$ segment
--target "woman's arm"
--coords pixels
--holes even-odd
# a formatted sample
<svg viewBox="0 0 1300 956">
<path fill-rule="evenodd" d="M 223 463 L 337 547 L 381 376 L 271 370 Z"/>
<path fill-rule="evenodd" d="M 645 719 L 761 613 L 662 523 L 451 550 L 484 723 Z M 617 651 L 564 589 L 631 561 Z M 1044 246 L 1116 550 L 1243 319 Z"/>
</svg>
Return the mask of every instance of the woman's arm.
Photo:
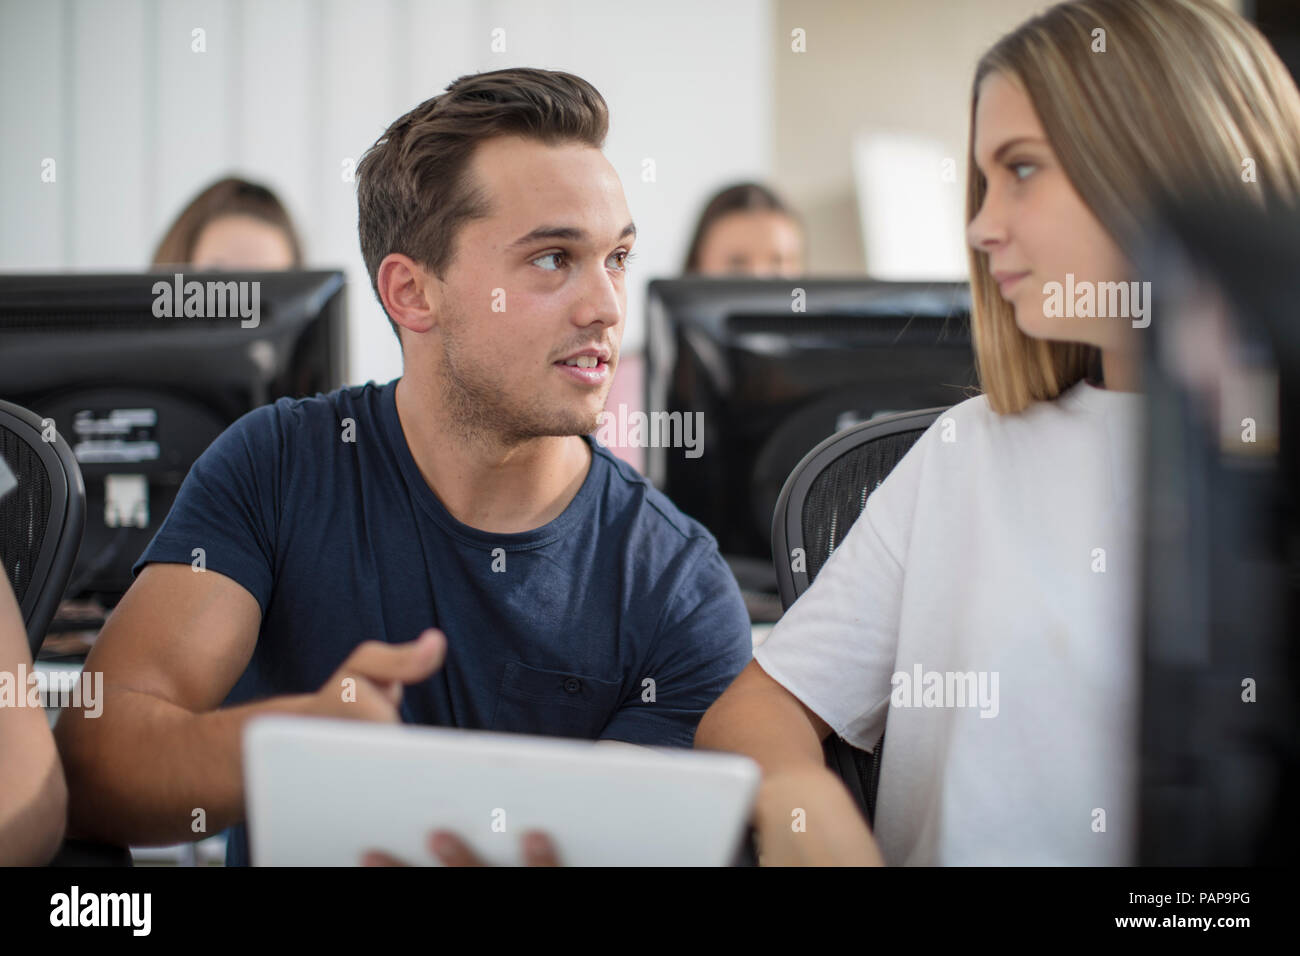
<svg viewBox="0 0 1300 956">
<path fill-rule="evenodd" d="M 694 741 L 698 748 L 728 750 L 752 757 L 764 771 L 755 814 L 765 862 L 879 864 L 882 857 L 860 809 L 838 777 L 825 766 L 821 742 L 833 730 L 856 747 L 868 749 L 880 739 L 889 704 L 898 649 L 906 551 L 923 470 L 936 433 L 933 425 L 869 495 L 863 510 L 802 595 L 787 610 L 745 669 L 702 718 Z"/>
<path fill-rule="evenodd" d="M 731 751 L 749 756 L 761 766 L 763 778 L 755 808 L 754 823 L 758 833 L 760 863 L 764 865 L 884 865 L 878 847 L 849 792 L 824 763 L 821 743 L 831 728 L 763 670 L 757 661 L 752 661 L 705 714 L 696 732 L 696 748 Z"/>
<path fill-rule="evenodd" d="M 20 675 L 34 672 L 22 617 L 7 576 L 0 572 L 0 681 L 8 683 L 13 692 L 0 698 L 0 865 L 44 865 L 54 856 L 62 842 L 66 825 L 68 794 L 63 771 L 45 711 L 39 706 L 27 706 L 27 681 L 19 683 Z"/>
</svg>

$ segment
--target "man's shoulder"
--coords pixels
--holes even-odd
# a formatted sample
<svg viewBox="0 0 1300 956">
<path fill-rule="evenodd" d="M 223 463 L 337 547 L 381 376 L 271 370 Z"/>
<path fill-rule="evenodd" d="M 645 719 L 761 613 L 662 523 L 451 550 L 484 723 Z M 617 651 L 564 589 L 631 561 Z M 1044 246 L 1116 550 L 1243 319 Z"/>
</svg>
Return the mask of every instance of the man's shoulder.
<svg viewBox="0 0 1300 956">
<path fill-rule="evenodd" d="M 381 410 L 381 404 L 395 383 L 380 385 L 372 381 L 361 385 L 345 386 L 326 393 L 317 393 L 311 397 L 281 398 L 268 407 L 277 418 L 305 423 L 334 422 L 346 417 L 358 415 L 368 419 L 377 417 Z"/>
<path fill-rule="evenodd" d="M 669 535 L 685 544 L 692 542 L 716 548 L 716 541 L 708 530 L 698 521 L 685 514 L 662 492 L 632 466 L 592 439 L 591 444 L 594 457 L 603 461 L 609 470 L 607 493 L 614 498 L 616 508 L 630 512 L 644 532 Z"/>
<path fill-rule="evenodd" d="M 363 433 L 370 424 L 378 421 L 385 393 L 394 384 L 378 385 L 372 381 L 362 385 L 346 386 L 327 392 L 305 397 L 283 397 L 247 412 L 233 423 L 228 430 L 254 444 L 264 446 L 270 443 L 283 447 L 302 440 L 312 441 L 323 431 L 347 436 L 348 431 Z"/>
</svg>

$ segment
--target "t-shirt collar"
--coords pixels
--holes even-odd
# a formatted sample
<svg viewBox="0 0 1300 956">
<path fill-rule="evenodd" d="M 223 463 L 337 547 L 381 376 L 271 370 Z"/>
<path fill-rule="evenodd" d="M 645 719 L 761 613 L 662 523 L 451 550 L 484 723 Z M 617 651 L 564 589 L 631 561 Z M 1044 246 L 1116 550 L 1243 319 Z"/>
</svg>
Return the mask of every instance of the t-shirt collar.
<svg viewBox="0 0 1300 956">
<path fill-rule="evenodd" d="M 381 398 L 381 416 L 385 436 L 396 457 L 410 494 L 424 511 L 448 533 L 472 545 L 490 545 L 511 551 L 532 549 L 548 544 L 570 531 L 593 504 L 598 491 L 597 470 L 604 465 L 590 436 L 582 435 L 592 452 L 588 471 L 577 493 L 562 513 L 547 524 L 524 532 L 504 534 L 484 531 L 462 523 L 449 512 L 422 475 L 407 443 L 396 407 L 397 378 L 383 386 Z"/>
</svg>

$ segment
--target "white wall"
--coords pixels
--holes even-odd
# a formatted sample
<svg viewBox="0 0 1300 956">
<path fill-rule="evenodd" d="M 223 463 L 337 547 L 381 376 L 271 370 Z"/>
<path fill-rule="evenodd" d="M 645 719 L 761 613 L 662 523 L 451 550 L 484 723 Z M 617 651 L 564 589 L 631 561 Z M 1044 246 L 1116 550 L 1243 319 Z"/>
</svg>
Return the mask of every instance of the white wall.
<svg viewBox="0 0 1300 956">
<path fill-rule="evenodd" d="M 601 91 L 612 108 L 607 154 L 621 175 L 639 231 L 637 263 L 640 280 L 677 273 L 699 206 L 711 191 L 734 178 L 767 178 L 772 160 L 770 0 L 673 0 L 619 5 L 571 0 L 135 0 L 0 1 L 0 271 L 146 269 L 155 245 L 176 214 L 201 187 L 228 172 L 265 182 L 280 194 L 303 235 L 309 267 L 344 267 L 349 277 L 351 355 L 349 381 L 388 380 L 401 372 L 398 346 L 370 290 L 357 242 L 355 188 L 341 176 L 345 158 L 356 160 L 393 119 L 466 73 L 512 66 L 558 67 L 585 77 Z M 644 280 L 631 283 L 625 350 L 643 343 Z M 42 160 L 56 160 L 56 182 L 41 182 Z M 505 29 L 506 52 L 491 51 L 492 30 Z M 206 53 L 192 51 L 192 30 L 206 30 Z M 657 181 L 642 182 L 644 158 L 655 159 Z"/>
<path fill-rule="evenodd" d="M 971 77 L 980 55 L 1003 34 L 1050 4 L 1050 0 L 778 0 L 774 15 L 775 125 L 781 132 L 776 142 L 774 179 L 805 215 L 810 229 L 810 271 L 817 274 L 859 274 L 876 268 L 864 248 L 853 162 L 853 143 L 859 135 L 913 137 L 932 144 L 942 156 L 956 158 L 957 183 L 943 183 L 936 173 L 930 178 L 934 189 L 964 197 L 965 156 Z M 919 209 L 952 211 L 953 221 L 929 224 L 935 232 L 961 231 L 964 201 L 912 195 L 905 201 Z M 791 53 L 790 32 L 797 27 L 806 31 L 806 52 Z M 915 183 L 891 184 L 905 191 Z M 901 233 L 911 223 L 899 223 Z"/>
<path fill-rule="evenodd" d="M 921 224 L 923 232 L 963 241 L 965 165 L 971 79 L 978 60 L 995 41 L 1057 0 L 775 0 L 772 17 L 773 117 L 774 130 L 773 183 L 804 216 L 809 232 L 809 272 L 827 276 L 894 271 L 894 263 L 873 262 L 864 246 L 860 213 L 870 220 L 878 211 L 888 218 L 899 198 L 887 190 L 913 194 L 902 200 L 914 213 L 896 226 L 875 221 L 873 232 L 904 235 L 916 227 L 917 211 L 944 216 L 944 221 Z M 956 160 L 956 183 L 930 176 L 932 188 L 943 195 L 916 195 L 915 180 L 889 183 L 873 196 L 871 189 L 861 198 L 854 182 L 853 143 L 862 135 L 926 141 L 940 156 Z M 804 52 L 793 52 L 791 34 L 794 29 L 804 30 Z M 1219 0 L 1240 13 L 1240 0 Z M 868 206 L 859 210 L 860 197 Z"/>
</svg>

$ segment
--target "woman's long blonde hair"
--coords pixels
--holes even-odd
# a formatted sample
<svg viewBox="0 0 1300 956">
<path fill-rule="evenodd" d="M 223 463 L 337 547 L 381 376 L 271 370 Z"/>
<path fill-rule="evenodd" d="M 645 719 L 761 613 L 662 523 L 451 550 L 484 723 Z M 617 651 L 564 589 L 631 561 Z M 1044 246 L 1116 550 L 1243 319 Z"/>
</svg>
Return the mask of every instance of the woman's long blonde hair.
<svg viewBox="0 0 1300 956">
<path fill-rule="evenodd" d="M 1300 93 L 1289 73 L 1262 35 L 1247 21 L 1212 0 L 1078 0 L 1053 7 L 998 41 L 978 63 L 972 88 L 968 160 L 967 223 L 979 213 L 986 185 L 974 161 L 975 112 L 981 81 L 995 71 L 1014 79 L 1027 93 L 1058 161 L 1080 197 L 1125 253 L 1131 255 L 1145 215 L 1163 202 L 1194 191 L 1227 200 L 1296 205 L 1300 195 Z M 989 271 L 988 254 L 969 249 L 974 343 L 981 385 L 995 411 L 1014 414 L 1037 400 L 1051 400 L 1086 376 L 1098 356 L 1094 346 L 1030 338 L 1017 327 L 1012 307 L 1001 297 Z"/>
</svg>

